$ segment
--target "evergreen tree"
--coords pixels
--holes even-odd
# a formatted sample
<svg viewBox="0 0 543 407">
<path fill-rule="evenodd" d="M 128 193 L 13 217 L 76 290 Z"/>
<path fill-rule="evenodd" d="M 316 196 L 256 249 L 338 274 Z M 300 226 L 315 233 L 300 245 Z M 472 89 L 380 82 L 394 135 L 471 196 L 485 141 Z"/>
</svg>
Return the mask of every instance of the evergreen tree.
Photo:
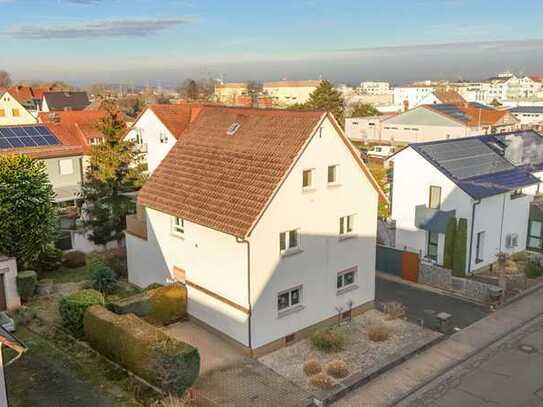
<svg viewBox="0 0 543 407">
<path fill-rule="evenodd" d="M 0 156 L 0 254 L 16 257 L 19 268 L 34 267 L 39 258 L 54 242 L 57 232 L 57 225 L 56 210 L 53 202 L 55 195 L 47 175 L 44 162 L 33 159 L 27 156 L 17 156 Z"/>
<path fill-rule="evenodd" d="M 141 154 L 133 141 L 124 140 L 126 125 L 114 103 L 108 102 L 103 105 L 107 115 L 102 119 L 99 128 L 104 136 L 104 143 L 92 146 L 89 163 L 82 191 L 83 205 L 84 210 L 82 220 L 83 228 L 89 232 L 89 238 L 96 244 L 104 245 L 112 241 L 121 241 L 126 225 L 126 216 L 135 211 L 135 203 L 125 193 L 136 189 L 143 184 L 144 176 L 144 166 L 141 161 Z"/>
<path fill-rule="evenodd" d="M 453 269 L 454 259 L 454 254 L 456 234 L 457 225 L 457 221 L 455 217 L 451 217 L 448 221 L 446 234 L 445 236 L 444 259 L 443 264 L 445 268 L 449 269 Z"/>
<path fill-rule="evenodd" d="M 327 81 L 323 81 L 319 87 L 313 91 L 309 97 L 308 101 L 303 104 L 295 104 L 289 108 L 293 110 L 307 110 L 326 111 L 332 113 L 338 122 L 338 123 L 343 124 L 344 120 L 343 116 L 344 112 L 344 102 L 341 93 L 333 87 L 331 83 Z"/>
<path fill-rule="evenodd" d="M 380 116 L 381 114 L 372 104 L 358 103 L 349 108 L 349 112 L 348 117 L 352 118 L 361 117 Z"/>
<path fill-rule="evenodd" d="M 466 258 L 467 234 L 467 220 L 464 218 L 459 218 L 457 228 L 455 236 L 454 255 L 453 264 L 453 275 L 460 277 L 465 277 Z"/>
</svg>

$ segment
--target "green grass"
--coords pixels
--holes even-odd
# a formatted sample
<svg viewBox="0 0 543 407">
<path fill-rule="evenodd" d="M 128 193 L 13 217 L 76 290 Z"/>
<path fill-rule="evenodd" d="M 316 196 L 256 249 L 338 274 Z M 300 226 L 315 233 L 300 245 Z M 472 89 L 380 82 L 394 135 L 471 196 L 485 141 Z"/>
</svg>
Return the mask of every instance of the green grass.
<svg viewBox="0 0 543 407">
<path fill-rule="evenodd" d="M 58 270 L 53 272 L 45 273 L 41 276 L 42 278 L 51 279 L 56 283 L 61 283 L 78 282 L 86 280 L 90 280 L 91 276 L 90 272 L 87 270 L 86 266 L 75 268 L 67 268 L 63 266 Z"/>
</svg>

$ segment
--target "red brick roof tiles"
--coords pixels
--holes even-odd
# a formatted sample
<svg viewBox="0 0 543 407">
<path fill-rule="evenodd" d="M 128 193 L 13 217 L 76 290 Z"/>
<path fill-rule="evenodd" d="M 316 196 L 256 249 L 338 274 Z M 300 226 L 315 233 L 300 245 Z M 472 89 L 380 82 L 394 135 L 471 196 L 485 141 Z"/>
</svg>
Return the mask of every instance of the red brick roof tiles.
<svg viewBox="0 0 543 407">
<path fill-rule="evenodd" d="M 190 124 L 197 116 L 202 107 L 202 104 L 196 104 L 182 103 L 173 105 L 165 104 L 155 104 L 148 107 L 160 120 L 172 134 L 177 139 L 187 130 Z"/>
</svg>

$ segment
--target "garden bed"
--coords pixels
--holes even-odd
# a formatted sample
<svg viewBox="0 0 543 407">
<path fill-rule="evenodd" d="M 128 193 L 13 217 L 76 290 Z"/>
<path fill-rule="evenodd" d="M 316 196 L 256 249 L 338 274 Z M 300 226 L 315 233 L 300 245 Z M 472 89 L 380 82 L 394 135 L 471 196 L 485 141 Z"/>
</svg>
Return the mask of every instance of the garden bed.
<svg viewBox="0 0 543 407">
<path fill-rule="evenodd" d="M 302 388 L 314 392 L 322 390 L 311 384 L 308 377 L 304 372 L 304 364 L 309 360 L 316 360 L 323 368 L 331 362 L 339 360 L 345 362 L 348 373 L 344 378 L 333 380 L 333 383 L 350 379 L 353 375 L 364 376 L 364 372 L 372 375 L 377 367 L 381 367 L 387 363 L 394 363 L 391 359 L 394 355 L 399 359 L 407 353 L 412 353 L 414 349 L 421 348 L 439 339 L 442 335 L 436 332 L 425 329 L 401 319 L 388 320 L 386 315 L 376 310 L 372 310 L 354 318 L 351 322 L 334 329 L 339 331 L 344 340 L 343 350 L 330 353 L 322 352 L 314 347 L 310 338 L 306 338 L 286 347 L 264 356 L 259 359 L 262 363 Z M 384 324 L 390 332 L 390 337 L 382 342 L 373 342 L 368 337 L 368 332 L 370 327 Z"/>
</svg>

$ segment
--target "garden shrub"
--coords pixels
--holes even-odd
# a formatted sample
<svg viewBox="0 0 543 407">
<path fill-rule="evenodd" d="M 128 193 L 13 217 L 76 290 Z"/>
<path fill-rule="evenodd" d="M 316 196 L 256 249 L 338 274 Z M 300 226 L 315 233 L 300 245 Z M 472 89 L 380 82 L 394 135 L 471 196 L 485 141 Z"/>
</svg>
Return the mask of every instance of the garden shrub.
<svg viewBox="0 0 543 407">
<path fill-rule="evenodd" d="M 457 229 L 455 235 L 454 255 L 452 272 L 454 276 L 459 277 L 465 277 L 465 272 L 467 253 L 466 255 L 467 237 L 467 219 L 461 217 L 458 221 Z"/>
<path fill-rule="evenodd" d="M 75 251 L 71 251 L 64 254 L 63 265 L 68 268 L 76 268 L 80 267 L 85 266 L 86 262 L 86 254 L 80 251 L 74 250 Z"/>
<path fill-rule="evenodd" d="M 391 330 L 388 326 L 383 323 L 374 323 L 368 327 L 368 337 L 371 341 L 376 342 L 381 342 L 385 341 L 389 338 L 391 334 Z"/>
<path fill-rule="evenodd" d="M 105 294 L 110 293 L 117 287 L 117 277 L 113 270 L 106 265 L 99 261 L 94 261 L 89 263 L 88 267 L 91 275 L 91 279 L 93 286 L 93 288 Z"/>
<path fill-rule="evenodd" d="M 86 290 L 82 290 L 71 295 L 62 298 L 59 304 L 59 310 L 62 320 L 63 326 L 67 329 L 76 337 L 83 337 L 83 320 L 86 309 L 91 306 L 104 303 L 104 297 L 100 292 L 90 289 Z"/>
<path fill-rule="evenodd" d="M 181 395 L 192 385 L 198 376 L 200 365 L 200 358 L 197 349 L 187 344 L 170 337 L 159 329 L 132 314 L 122 315 L 115 314 L 101 306 L 91 306 L 86 312 L 84 318 L 84 331 L 86 339 L 92 347 L 101 353 L 147 381 L 176 396 Z"/>
<path fill-rule="evenodd" d="M 127 267 L 126 250 L 118 248 L 104 251 L 100 253 L 96 253 L 93 257 L 97 258 L 104 264 L 113 270 L 117 276 L 122 277 L 127 277 Z"/>
<path fill-rule="evenodd" d="M 345 340 L 344 335 L 336 328 L 329 328 L 322 330 L 316 331 L 311 337 L 311 342 L 314 347 L 319 350 L 326 353 L 331 353 L 341 351 L 343 348 Z"/>
<path fill-rule="evenodd" d="M 452 269 L 454 261 L 454 252 L 456 236 L 457 222 L 456 217 L 450 217 L 448 221 L 446 233 L 445 237 L 443 266 L 448 269 Z"/>
<path fill-rule="evenodd" d="M 108 309 L 117 314 L 127 314 L 131 313 L 143 318 L 149 314 L 151 309 L 151 305 L 148 293 L 143 292 L 123 299 L 112 301 L 108 303 Z"/>
<path fill-rule="evenodd" d="M 57 248 L 53 245 L 48 245 L 39 255 L 36 261 L 35 266 L 38 273 L 43 273 L 52 272 L 57 270 L 62 266 L 63 251 Z"/>
<path fill-rule="evenodd" d="M 178 321 L 184 317 L 186 313 L 186 304 L 187 292 L 186 287 L 180 284 L 172 284 L 151 290 L 147 292 L 149 296 L 150 308 L 149 314 L 146 316 L 146 320 L 154 324 L 166 325 Z"/>
<path fill-rule="evenodd" d="M 533 279 L 539 277 L 543 274 L 543 269 L 541 265 L 538 262 L 534 261 L 530 261 L 526 263 L 525 273 L 527 278 Z"/>
<path fill-rule="evenodd" d="M 150 291 L 159 288 L 163 287 L 165 285 L 158 283 L 152 283 L 145 287 L 144 291 Z"/>
<path fill-rule="evenodd" d="M 406 314 L 406 307 L 402 304 L 399 302 L 394 301 L 392 302 L 386 303 L 384 306 L 384 311 L 388 320 L 393 320 L 397 319 L 404 318 Z"/>
<path fill-rule="evenodd" d="M 326 369 L 325 369 L 327 374 L 337 379 L 346 377 L 350 374 L 348 368 L 346 364 L 343 360 L 334 360 L 330 362 L 326 365 Z"/>
<path fill-rule="evenodd" d="M 311 384 L 316 387 L 323 389 L 328 389 L 334 386 L 335 383 L 332 377 L 323 372 L 322 372 L 313 376 L 309 379 Z"/>
<path fill-rule="evenodd" d="M 17 273 L 17 288 L 19 295 L 24 302 L 28 301 L 31 299 L 35 292 L 37 281 L 37 272 L 30 270 L 25 271 Z"/>
<path fill-rule="evenodd" d="M 316 360 L 314 359 L 309 359 L 304 363 L 303 368 L 304 374 L 307 376 L 312 376 L 316 374 L 321 372 L 322 370 L 321 364 Z"/>
</svg>

